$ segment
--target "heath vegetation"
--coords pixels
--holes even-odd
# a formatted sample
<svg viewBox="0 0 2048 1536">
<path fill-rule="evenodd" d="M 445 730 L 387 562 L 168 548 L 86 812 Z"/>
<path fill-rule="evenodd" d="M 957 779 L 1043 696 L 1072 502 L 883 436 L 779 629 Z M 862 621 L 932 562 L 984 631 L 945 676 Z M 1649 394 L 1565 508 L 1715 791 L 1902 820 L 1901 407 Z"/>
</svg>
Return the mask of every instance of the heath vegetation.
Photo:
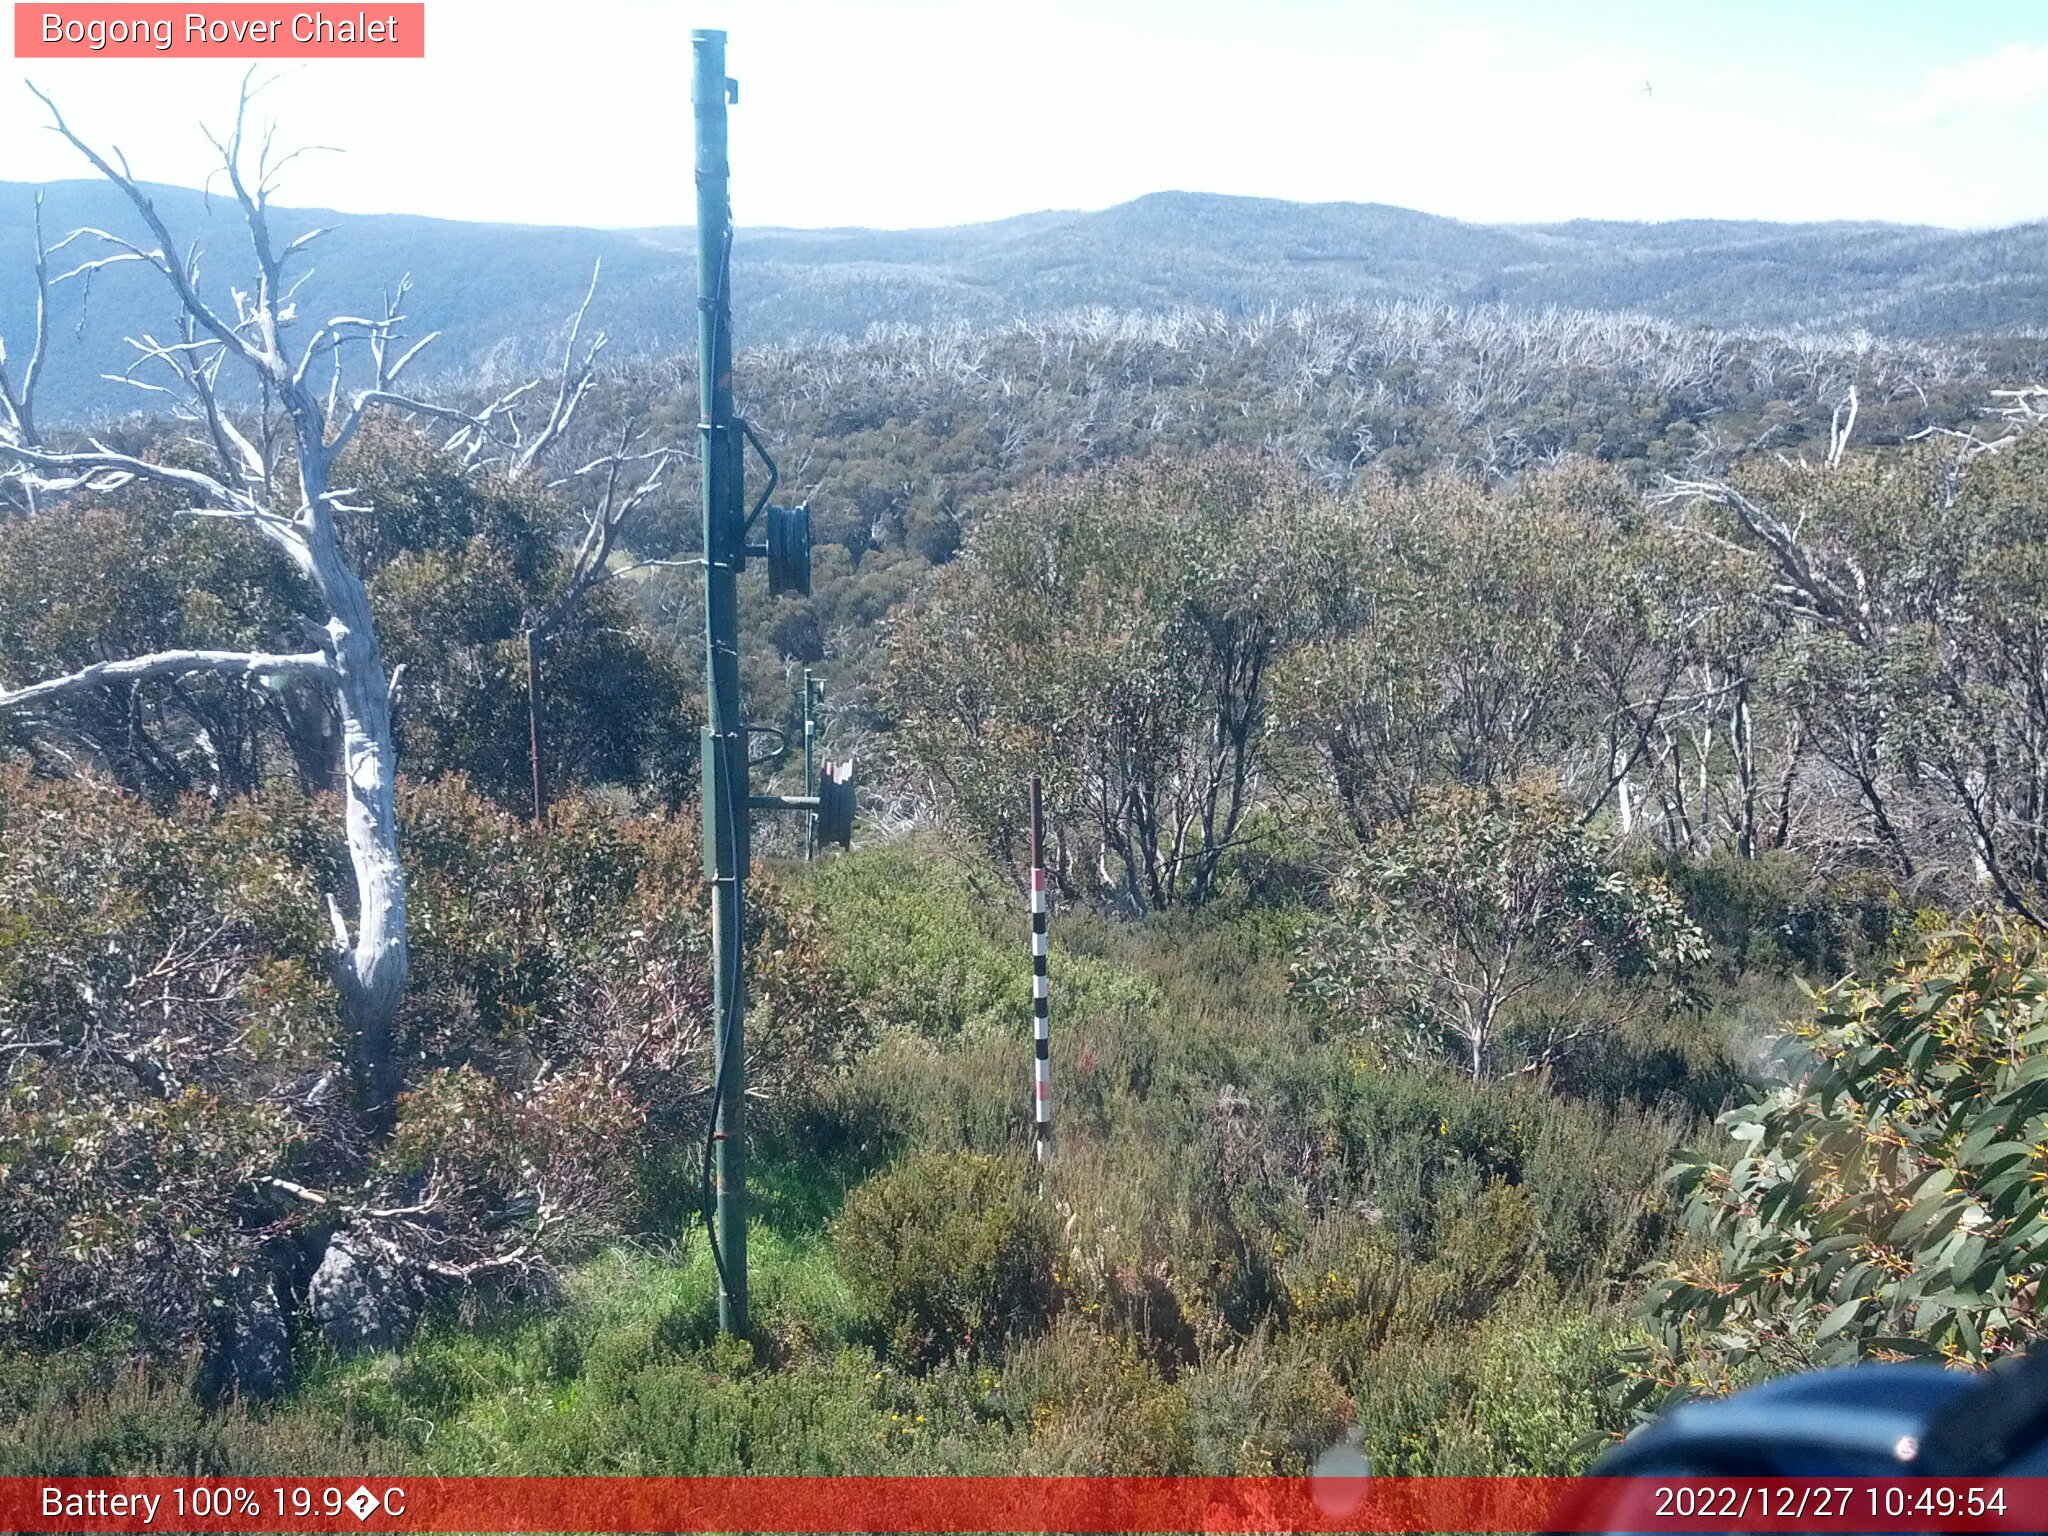
<svg viewBox="0 0 2048 1536">
<path fill-rule="evenodd" d="M 217 313 L 179 265 L 153 258 L 187 341 L 152 353 L 186 410 L 83 427 L 34 417 L 32 376 L 8 376 L 0 436 L 0 1472 L 1293 1472 L 1347 1436 L 1388 1472 L 1571 1472 L 1658 1402 L 1824 1361 L 1925 1356 L 1973 1367 L 2034 1342 L 2048 1139 L 2048 442 L 2011 352 L 1410 304 L 1309 308 L 1252 319 L 1090 314 L 792 344 L 742 355 L 738 369 L 792 481 L 817 486 L 818 578 L 808 598 L 743 591 L 749 714 L 790 726 L 801 668 L 827 678 L 826 751 L 867 764 L 857 846 L 807 863 L 788 833 L 761 832 L 746 953 L 755 1147 L 754 1337 L 722 1341 L 704 1226 L 711 966 L 696 787 L 700 648 L 688 359 L 601 360 L 578 311 L 546 389 L 474 376 L 426 401 L 399 390 L 398 316 L 287 326 L 271 301 L 287 259 L 257 239 L 258 284 Z M 1043 1169 L 1029 1154 L 1030 990 L 1021 869 L 1029 778 L 1046 785 L 1056 1136 Z M 370 373 L 319 399 L 303 383 L 340 326 Z M 795 787 L 788 753 L 760 763 L 761 786 Z M 223 362 L 267 388 L 216 387 Z"/>
</svg>

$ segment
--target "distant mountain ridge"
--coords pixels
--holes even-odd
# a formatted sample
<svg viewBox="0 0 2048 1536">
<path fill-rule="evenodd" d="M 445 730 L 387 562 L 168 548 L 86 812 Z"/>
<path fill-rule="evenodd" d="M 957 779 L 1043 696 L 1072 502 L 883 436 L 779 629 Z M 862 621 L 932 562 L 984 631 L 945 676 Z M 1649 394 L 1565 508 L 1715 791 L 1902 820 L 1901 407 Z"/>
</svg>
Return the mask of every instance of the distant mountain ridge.
<svg viewBox="0 0 2048 1536">
<path fill-rule="evenodd" d="M 1481 225 L 1379 204 L 1315 204 L 1166 191 L 1098 212 L 1046 212 L 937 230 L 743 228 L 735 241 L 735 321 L 743 345 L 863 331 L 873 323 L 985 323 L 1090 305 L 1145 310 L 1196 308 L 1243 313 L 1310 302 L 1404 300 L 1633 311 L 1713 327 L 1859 329 L 1901 338 L 2048 331 L 2048 222 L 1978 232 L 1878 223 L 1777 224 L 1703 220 L 1640 224 L 1585 220 L 1543 225 Z M 594 316 L 626 351 L 682 349 L 694 341 L 694 254 L 689 229 L 591 230 L 277 208 L 272 215 L 281 236 L 329 225 L 300 303 L 308 312 L 358 312 L 409 271 L 414 334 L 439 328 L 439 368 L 518 370 L 542 356 L 600 259 L 605 272 Z M 63 417 L 143 405 L 144 397 L 99 377 L 127 365 L 121 337 L 165 325 L 168 297 L 138 267 L 102 272 L 81 318 L 82 288 L 61 296 L 44 408 Z M 209 287 L 247 281 L 243 234 L 232 202 L 178 187 L 149 188 L 174 233 L 203 247 Z M 32 330 L 31 185 L 0 182 L 0 335 L 19 358 Z M 110 186 L 83 179 L 49 185 L 43 219 L 51 237 L 88 223 L 134 234 L 138 222 Z"/>
</svg>

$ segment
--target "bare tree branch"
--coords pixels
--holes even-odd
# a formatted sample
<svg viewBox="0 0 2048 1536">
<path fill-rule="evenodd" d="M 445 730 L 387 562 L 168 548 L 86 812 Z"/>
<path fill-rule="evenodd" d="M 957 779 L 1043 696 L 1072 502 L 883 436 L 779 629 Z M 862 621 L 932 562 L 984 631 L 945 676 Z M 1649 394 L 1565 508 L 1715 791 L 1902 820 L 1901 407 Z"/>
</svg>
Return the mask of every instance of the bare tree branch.
<svg viewBox="0 0 2048 1536">
<path fill-rule="evenodd" d="M 18 384 L 10 377 L 4 340 L 0 340 L 0 407 L 6 411 L 5 427 L 20 441 L 36 440 L 35 397 L 47 350 L 49 273 L 42 221 L 43 193 L 39 188 L 34 199 L 34 233 L 36 253 L 33 271 L 36 290 L 36 306 L 33 341 Z"/>
<path fill-rule="evenodd" d="M 688 456 L 681 450 L 667 446 L 640 453 L 631 452 L 636 430 L 630 422 L 620 430 L 616 448 L 550 484 L 557 489 L 585 479 L 600 480 L 602 488 L 596 500 L 584 508 L 585 531 L 571 559 L 571 575 L 560 596 L 530 625 L 536 638 L 551 634 L 592 588 L 614 577 L 609 565 L 620 536 L 640 508 L 666 488 L 667 476 L 674 465 Z M 627 489 L 628 470 L 646 465 L 645 472 Z"/>
<path fill-rule="evenodd" d="M 1830 446 L 1826 462 L 1829 469 L 1839 468 L 1851 440 L 1859 409 L 1858 387 L 1851 383 L 1845 401 L 1835 407 L 1830 424 Z"/>
<path fill-rule="evenodd" d="M 52 452 L 21 443 L 0 444 L 0 450 L 26 467 L 49 472 L 39 483 L 42 489 L 57 491 L 88 489 L 102 492 L 116 489 L 132 480 L 141 479 L 169 485 L 224 510 L 238 510 L 236 493 L 220 480 L 201 471 L 155 462 L 106 448 L 96 441 L 89 450 Z"/>
<path fill-rule="evenodd" d="M 595 263 L 585 296 L 572 317 L 563 350 L 558 392 L 546 423 L 516 459 L 507 476 L 514 479 L 522 478 L 566 432 L 594 380 L 596 359 L 608 343 L 608 337 L 600 331 L 579 362 L 575 355 L 584 320 L 596 291 L 601 270 L 601 261 Z"/>
<path fill-rule="evenodd" d="M 0 708 L 13 707 L 107 683 L 132 682 L 200 673 L 241 677 L 252 681 L 266 677 L 312 677 L 331 682 L 335 676 L 332 660 L 323 652 L 287 654 L 194 650 L 172 650 L 139 657 L 93 664 L 70 674 L 48 679 L 12 691 L 0 691 Z"/>
<path fill-rule="evenodd" d="M 125 158 L 115 151 L 122 164 L 118 168 L 83 140 L 71 128 L 52 98 L 31 83 L 29 88 L 51 113 L 54 129 L 127 197 L 160 243 L 157 252 L 145 253 L 126 241 L 115 241 L 165 274 L 183 306 L 203 327 L 260 371 L 271 373 L 281 362 L 249 341 L 239 328 L 229 325 L 205 300 L 187 279 L 184 270 L 166 256 L 176 245 L 153 202 L 126 169 Z M 237 122 L 248 98 L 245 86 Z"/>
<path fill-rule="evenodd" d="M 1661 502 L 1704 501 L 1734 512 L 1746 530 L 1769 550 L 1789 584 L 1817 615 L 1847 630 L 1858 642 L 1868 641 L 1870 634 L 1867 600 L 1862 594 L 1852 596 L 1817 568 L 1796 530 L 1726 481 L 1674 479 L 1654 498 Z"/>
</svg>

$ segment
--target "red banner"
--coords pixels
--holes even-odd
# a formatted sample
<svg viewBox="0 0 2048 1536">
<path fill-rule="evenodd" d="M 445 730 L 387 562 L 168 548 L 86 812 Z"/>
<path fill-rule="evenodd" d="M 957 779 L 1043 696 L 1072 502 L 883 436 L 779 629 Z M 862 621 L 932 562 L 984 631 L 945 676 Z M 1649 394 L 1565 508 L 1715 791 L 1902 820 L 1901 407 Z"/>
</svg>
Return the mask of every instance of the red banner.
<svg viewBox="0 0 2048 1536">
<path fill-rule="evenodd" d="M 22 1532 L 539 1532 L 1162 1532 L 2027 1531 L 2048 1530 L 2048 1479 L 1713 1479 L 929 1477 L 455 1478 L 383 1476 L 359 1478 L 0 1478 L 0 1529 Z"/>
<path fill-rule="evenodd" d="M 423 2 L 325 6 L 260 3 L 164 4 L 75 3 L 27 3 L 14 4 L 14 51 L 17 58 L 136 58 L 213 57 L 289 59 L 298 58 L 424 58 L 426 8 Z"/>
</svg>

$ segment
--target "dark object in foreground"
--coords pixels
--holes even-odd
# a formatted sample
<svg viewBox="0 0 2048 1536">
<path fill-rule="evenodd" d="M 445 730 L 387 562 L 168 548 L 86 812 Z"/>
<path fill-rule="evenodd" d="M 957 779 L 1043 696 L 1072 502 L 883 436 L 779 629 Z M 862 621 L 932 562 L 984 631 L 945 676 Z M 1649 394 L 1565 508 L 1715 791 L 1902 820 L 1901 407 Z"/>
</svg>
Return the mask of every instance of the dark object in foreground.
<svg viewBox="0 0 2048 1536">
<path fill-rule="evenodd" d="M 1937 1478 L 2024 1477 L 2048 1475 L 2048 1353 L 2020 1360 L 1979 1376 L 1927 1364 L 1868 1365 L 1821 1371 L 1774 1381 L 1724 1399 L 1684 1404 L 1605 1456 L 1592 1468 L 1592 1477 L 1798 1478 L 1867 1477 Z"/>
</svg>

